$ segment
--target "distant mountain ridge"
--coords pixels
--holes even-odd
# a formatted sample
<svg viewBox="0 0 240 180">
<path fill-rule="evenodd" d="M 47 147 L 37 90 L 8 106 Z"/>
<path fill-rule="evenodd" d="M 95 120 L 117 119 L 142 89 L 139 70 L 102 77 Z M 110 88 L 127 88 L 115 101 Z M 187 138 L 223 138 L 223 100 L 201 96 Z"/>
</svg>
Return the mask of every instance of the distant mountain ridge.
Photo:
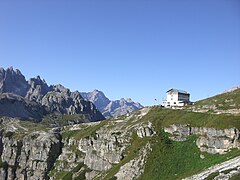
<svg viewBox="0 0 240 180">
<path fill-rule="evenodd" d="M 40 121 L 43 116 L 47 114 L 85 114 L 89 115 L 89 121 L 97 121 L 105 119 L 101 113 L 97 109 L 94 104 L 88 101 L 84 100 L 78 91 L 72 92 L 70 90 L 59 84 L 57 85 L 52 85 L 48 86 L 47 83 L 38 76 L 35 78 L 31 78 L 27 81 L 22 73 L 17 69 L 15 70 L 11 67 L 5 70 L 2 68 L 0 68 L 0 101 L 1 105 L 0 116 L 7 116 L 30 119 L 34 119 Z"/>
<path fill-rule="evenodd" d="M 82 97 L 87 100 L 90 101 L 95 104 L 95 105 L 98 109 L 105 117 L 106 118 L 116 117 L 117 116 L 126 114 L 138 109 L 143 108 L 143 107 L 140 103 L 136 102 L 133 101 L 129 98 L 126 99 L 122 98 L 119 100 L 111 100 L 105 96 L 105 94 L 101 91 L 95 89 L 94 91 L 90 92 L 81 92 Z"/>
</svg>

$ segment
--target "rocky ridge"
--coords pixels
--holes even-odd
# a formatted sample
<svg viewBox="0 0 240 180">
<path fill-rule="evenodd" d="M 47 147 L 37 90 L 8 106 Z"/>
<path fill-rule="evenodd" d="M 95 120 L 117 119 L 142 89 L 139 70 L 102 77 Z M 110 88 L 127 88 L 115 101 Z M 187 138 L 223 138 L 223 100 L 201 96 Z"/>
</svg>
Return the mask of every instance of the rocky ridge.
<svg viewBox="0 0 240 180">
<path fill-rule="evenodd" d="M 230 160 L 217 165 L 213 166 L 202 172 L 193 176 L 183 179 L 186 180 L 203 180 L 211 176 L 212 176 L 212 179 L 217 180 L 228 180 L 233 177 L 240 174 L 240 157 L 237 157 Z"/>
<path fill-rule="evenodd" d="M 138 109 L 143 108 L 143 107 L 140 103 L 134 102 L 129 98 L 126 99 L 122 98 L 119 100 L 109 100 L 104 94 L 104 93 L 98 90 L 94 90 L 94 91 L 86 93 L 87 92 L 81 92 L 82 97 L 87 100 L 90 101 L 95 104 L 95 105 L 102 114 L 107 118 L 115 117 L 126 114 Z"/>
<path fill-rule="evenodd" d="M 16 117 L 24 119 L 31 119 L 29 120 L 37 119 L 39 122 L 45 114 L 85 114 L 89 115 L 89 119 L 92 121 L 97 121 L 105 119 L 97 109 L 94 104 L 88 101 L 84 100 L 78 91 L 72 92 L 68 89 L 61 85 L 54 85 L 48 86 L 47 83 L 38 76 L 27 81 L 20 71 L 18 69 L 14 70 L 12 67 L 5 70 L 2 68 L 0 68 L 0 98 L 2 107 L 0 113 L 1 116 L 7 116 Z"/>
</svg>

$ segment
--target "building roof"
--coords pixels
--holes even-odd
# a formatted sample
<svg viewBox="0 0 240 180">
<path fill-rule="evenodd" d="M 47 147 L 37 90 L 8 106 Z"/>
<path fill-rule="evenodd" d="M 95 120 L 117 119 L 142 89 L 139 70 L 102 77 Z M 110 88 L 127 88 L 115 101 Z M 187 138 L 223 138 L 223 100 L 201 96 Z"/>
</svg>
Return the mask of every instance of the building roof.
<svg viewBox="0 0 240 180">
<path fill-rule="evenodd" d="M 167 93 L 171 91 L 179 92 L 180 93 L 185 94 L 189 94 L 187 91 L 175 89 L 172 88 L 170 89 L 165 93 Z"/>
</svg>

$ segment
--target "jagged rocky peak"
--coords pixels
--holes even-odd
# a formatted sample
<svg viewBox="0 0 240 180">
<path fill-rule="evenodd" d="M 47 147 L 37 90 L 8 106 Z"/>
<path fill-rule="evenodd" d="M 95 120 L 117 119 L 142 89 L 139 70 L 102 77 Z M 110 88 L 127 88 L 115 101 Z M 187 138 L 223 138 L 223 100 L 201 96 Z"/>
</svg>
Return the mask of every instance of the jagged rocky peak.
<svg viewBox="0 0 240 180">
<path fill-rule="evenodd" d="M 78 91 L 72 92 L 68 89 L 61 85 L 57 85 L 53 87 L 53 91 L 48 92 L 43 98 L 42 101 L 42 105 L 43 105 L 48 108 L 50 112 L 58 114 L 58 113 L 65 114 L 89 114 L 91 120 L 93 121 L 97 121 L 105 119 L 102 115 L 96 108 L 92 102 L 84 100 Z"/>
<path fill-rule="evenodd" d="M 25 96 L 27 94 L 28 84 L 25 78 L 22 74 L 19 69 L 14 70 L 13 67 L 11 67 L 4 70 L 2 67 L 0 70 L 0 92 L 3 93 L 13 93 L 21 96 Z"/>
<path fill-rule="evenodd" d="M 96 89 L 94 91 L 86 93 L 84 92 L 81 93 L 82 97 L 87 100 L 93 102 L 98 109 L 98 110 L 102 112 L 106 106 L 110 103 L 110 100 L 105 96 L 103 92 Z"/>
<path fill-rule="evenodd" d="M 115 117 L 117 116 L 126 114 L 143 107 L 140 103 L 133 102 L 131 98 L 127 98 L 127 99 L 122 98 L 119 100 L 109 100 L 102 91 L 97 90 L 95 89 L 94 91 L 86 93 L 87 92 L 83 92 L 80 94 L 84 97 L 83 98 L 89 101 L 93 102 L 100 112 L 107 118 Z"/>
<path fill-rule="evenodd" d="M 63 85 L 59 84 L 53 86 L 53 90 L 57 92 L 70 92 L 70 90 L 69 89 L 64 87 Z"/>
<path fill-rule="evenodd" d="M 98 100 L 102 100 L 100 101 L 105 100 L 107 102 L 111 101 L 105 96 L 105 94 L 103 92 L 96 89 L 91 92 L 85 93 L 83 92 L 81 93 L 84 98 L 91 100 L 97 101 Z"/>
<path fill-rule="evenodd" d="M 51 91 L 52 89 L 51 85 L 50 87 L 49 87 L 44 79 L 42 80 L 40 76 L 35 77 L 37 78 L 30 78 L 28 82 L 28 83 L 30 87 L 27 93 L 26 98 L 30 100 L 33 100 L 37 102 L 41 102 L 41 100 L 43 97 L 43 96 L 47 94 L 47 92 Z"/>
<path fill-rule="evenodd" d="M 39 75 L 34 78 L 30 78 L 28 82 L 30 84 L 34 86 L 38 85 L 42 85 L 47 86 L 47 84 L 45 80 L 43 79 L 41 79 L 41 77 Z"/>
<path fill-rule="evenodd" d="M 19 70 L 15 70 L 11 67 L 5 70 L 2 67 L 0 70 L 0 95 L 3 93 L 10 93 L 15 95 L 8 100 L 7 100 L 9 96 L 5 96 L 1 101 L 3 107 L 10 107 L 8 108 L 4 108 L 0 111 L 0 115 L 14 117 L 14 116 L 22 118 L 31 119 L 37 117 L 38 119 L 43 117 L 43 115 L 52 113 L 57 114 L 84 114 L 89 116 L 89 121 L 97 121 L 105 119 L 92 103 L 84 100 L 78 91 L 72 92 L 67 88 L 60 84 L 48 86 L 45 80 L 38 76 L 34 78 L 30 78 L 28 82 Z M 41 109 L 45 109 L 47 113 L 43 114 L 36 114 L 39 108 L 39 113 L 46 112 Z M 25 112 L 25 116 L 22 112 L 21 111 Z M 11 102 L 14 103 L 11 106 Z"/>
</svg>

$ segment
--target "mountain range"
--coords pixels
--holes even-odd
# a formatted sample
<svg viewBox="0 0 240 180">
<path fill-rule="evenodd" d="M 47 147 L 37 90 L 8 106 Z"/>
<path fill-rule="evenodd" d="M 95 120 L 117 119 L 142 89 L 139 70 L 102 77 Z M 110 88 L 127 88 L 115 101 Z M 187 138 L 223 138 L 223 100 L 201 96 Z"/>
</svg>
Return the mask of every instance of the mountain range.
<svg viewBox="0 0 240 180">
<path fill-rule="evenodd" d="M 90 101 L 90 102 L 94 103 L 97 108 L 107 119 L 112 117 L 116 117 L 122 115 L 130 113 L 138 109 L 143 108 L 143 107 L 140 103 L 136 102 L 133 102 L 130 97 L 126 99 L 122 98 L 119 100 L 111 100 L 105 96 L 105 94 L 101 91 L 95 89 L 94 91 L 86 93 L 87 92 L 81 92 L 82 97 L 86 100 Z"/>
<path fill-rule="evenodd" d="M 76 124 L 69 124 L 65 126 L 51 127 L 48 123 L 44 123 L 45 119 L 39 123 L 34 123 L 30 121 L 22 121 L 17 118 L 0 117 L 0 179 L 7 180 L 23 179 L 28 180 L 36 179 L 43 180 L 79 180 L 83 179 L 90 180 L 94 179 L 113 180 L 130 180 L 134 179 L 149 180 L 173 180 L 177 179 L 194 180 L 206 179 L 225 180 L 240 179 L 240 88 L 232 91 L 199 101 L 182 109 L 170 109 L 157 106 L 142 108 L 126 115 L 102 121 Z M 1 103 L 0 109 L 11 105 L 13 99 L 18 99 L 19 103 L 23 101 L 23 107 L 31 106 L 34 113 L 39 104 L 36 95 L 34 101 L 26 100 L 24 92 L 21 96 L 4 92 L 1 99 L 7 99 L 8 104 Z M 60 86 L 52 92 L 54 99 L 57 92 L 66 90 Z M 79 117 L 77 113 L 73 115 L 62 115 L 74 119 Z M 62 94 L 68 94 L 69 98 L 75 99 L 70 91 Z M 67 110 L 57 105 L 56 111 Z M 42 102 L 46 95 L 38 99 Z M 23 113 L 33 113 L 29 111 Z"/>
<path fill-rule="evenodd" d="M 0 179 L 14 180 L 19 179 L 63 180 L 96 179 L 126 180 L 137 179 L 147 180 L 170 179 L 180 179 L 191 180 L 208 179 L 221 180 L 240 179 L 240 88 L 235 88 L 212 97 L 198 101 L 192 105 L 186 106 L 181 109 L 170 109 L 159 106 L 147 107 L 142 108 L 140 104 L 134 102 L 130 99 L 122 99 L 114 101 L 109 100 L 101 91 L 95 90 L 89 93 L 73 92 L 61 85 L 49 85 L 38 76 L 27 81 L 20 71 L 9 68 L 5 70 L 1 67 L 0 72 Z M 125 115 L 112 118 L 105 120 L 101 112 L 107 117 L 114 116 L 118 113 L 128 113 Z M 133 112 L 129 112 L 134 108 L 140 109 Z"/>
<path fill-rule="evenodd" d="M 83 99 L 81 95 L 78 91 L 72 92 L 67 88 L 59 84 L 57 85 L 49 85 L 43 80 L 38 76 L 35 78 L 31 78 L 27 81 L 22 73 L 17 69 L 15 70 L 11 67 L 5 70 L 2 68 L 0 68 L 0 116 L 8 116 L 37 121 L 41 121 L 44 116 L 48 114 L 62 115 L 65 114 L 85 114 L 89 121 L 97 121 L 105 119 L 92 102 L 87 101 Z"/>
</svg>

